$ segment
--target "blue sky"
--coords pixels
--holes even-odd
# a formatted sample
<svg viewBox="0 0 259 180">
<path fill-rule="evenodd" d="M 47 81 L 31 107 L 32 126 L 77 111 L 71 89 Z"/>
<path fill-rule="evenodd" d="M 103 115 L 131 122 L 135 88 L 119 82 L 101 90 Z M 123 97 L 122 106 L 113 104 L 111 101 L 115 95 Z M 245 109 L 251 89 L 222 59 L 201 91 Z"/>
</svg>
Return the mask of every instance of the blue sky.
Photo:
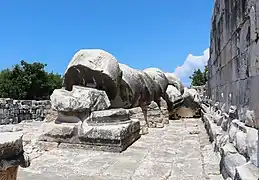
<svg viewBox="0 0 259 180">
<path fill-rule="evenodd" d="M 22 60 L 30 62 L 39 61 L 48 64 L 47 70 L 57 72 L 62 74 L 75 52 L 83 48 L 96 48 L 103 49 L 111 53 L 121 62 L 129 65 L 134 68 L 141 69 L 149 67 L 158 67 L 164 71 L 173 72 L 176 70 L 176 74 L 180 76 L 185 83 L 188 81 L 188 73 L 201 64 L 195 65 L 196 61 L 206 61 L 208 54 L 206 50 L 209 46 L 210 22 L 213 4 L 213 0 L 188 0 L 184 1 L 168 0 L 79 0 L 46 0 L 42 1 L 28 0 L 19 1 L 10 0 L 1 2 L 0 9 L 0 69 L 8 68 Z"/>
</svg>

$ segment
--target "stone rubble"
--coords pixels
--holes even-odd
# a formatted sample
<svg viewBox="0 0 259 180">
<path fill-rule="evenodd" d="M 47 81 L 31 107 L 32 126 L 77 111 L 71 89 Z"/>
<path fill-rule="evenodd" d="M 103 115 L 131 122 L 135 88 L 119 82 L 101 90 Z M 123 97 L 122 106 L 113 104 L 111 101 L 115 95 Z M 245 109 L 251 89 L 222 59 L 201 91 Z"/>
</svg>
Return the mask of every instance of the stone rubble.
<svg viewBox="0 0 259 180">
<path fill-rule="evenodd" d="M 235 180 L 256 179 L 256 177 L 259 178 L 259 173 L 258 169 L 259 165 L 258 130 L 247 126 L 242 122 L 236 118 L 236 114 L 237 108 L 231 107 L 228 114 L 224 113 L 225 115 L 218 113 L 220 110 L 214 111 L 218 108 L 208 105 L 202 104 L 203 109 L 202 117 L 206 129 L 211 141 L 213 142 L 215 152 L 219 153 L 221 157 L 220 165 L 222 174 L 225 179 L 229 178 Z M 224 126 L 221 125 L 224 124 Z"/>
</svg>

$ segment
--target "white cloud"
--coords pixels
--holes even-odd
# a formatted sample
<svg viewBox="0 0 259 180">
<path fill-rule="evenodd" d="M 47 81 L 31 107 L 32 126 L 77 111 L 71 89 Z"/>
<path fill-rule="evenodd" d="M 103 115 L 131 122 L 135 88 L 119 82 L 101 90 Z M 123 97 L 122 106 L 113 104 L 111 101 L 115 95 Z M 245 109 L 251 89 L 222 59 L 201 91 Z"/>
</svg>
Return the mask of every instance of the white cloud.
<svg viewBox="0 0 259 180">
<path fill-rule="evenodd" d="M 189 54 L 184 62 L 181 66 L 176 67 L 175 72 L 174 72 L 181 80 L 185 86 L 189 86 L 190 85 L 190 81 L 189 77 L 191 76 L 194 71 L 194 70 L 200 68 L 202 71 L 204 68 L 206 64 L 207 66 L 207 62 L 209 59 L 209 48 L 203 52 L 203 55 L 199 56 L 195 56 L 191 54 Z"/>
</svg>

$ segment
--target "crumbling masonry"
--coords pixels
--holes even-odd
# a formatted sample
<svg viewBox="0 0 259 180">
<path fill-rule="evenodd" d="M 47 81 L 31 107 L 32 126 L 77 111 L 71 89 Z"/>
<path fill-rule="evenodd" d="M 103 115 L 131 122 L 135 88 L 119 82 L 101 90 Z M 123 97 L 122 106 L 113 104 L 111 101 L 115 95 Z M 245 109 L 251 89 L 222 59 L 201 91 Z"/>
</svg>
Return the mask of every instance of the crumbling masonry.
<svg viewBox="0 0 259 180">
<path fill-rule="evenodd" d="M 259 145 L 258 141 L 259 113 L 259 95 L 258 91 L 259 87 L 259 46 L 258 42 L 259 12 L 259 0 L 216 0 L 212 17 L 212 24 L 210 48 L 210 58 L 208 63 L 209 73 L 207 88 L 207 98 L 204 99 L 203 110 L 203 120 L 211 141 L 214 143 L 216 152 L 221 156 L 221 161 L 220 165 L 222 174 L 225 179 L 259 179 Z"/>
</svg>

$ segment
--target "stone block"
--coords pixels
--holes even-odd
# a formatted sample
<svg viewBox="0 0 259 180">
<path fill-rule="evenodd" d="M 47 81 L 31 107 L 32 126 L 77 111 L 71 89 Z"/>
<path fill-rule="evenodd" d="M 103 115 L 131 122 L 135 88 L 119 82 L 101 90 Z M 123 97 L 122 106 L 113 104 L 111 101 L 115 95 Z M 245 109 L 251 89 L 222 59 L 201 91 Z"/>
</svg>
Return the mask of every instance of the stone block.
<svg viewBox="0 0 259 180">
<path fill-rule="evenodd" d="M 234 120 L 232 120 L 234 121 L 230 123 L 229 132 L 228 130 L 229 135 L 229 139 L 230 143 L 233 143 L 237 132 L 238 132 L 239 129 L 237 124 L 238 120 L 236 119 Z"/>
<path fill-rule="evenodd" d="M 238 180 L 258 180 L 259 176 L 259 171 L 257 167 L 250 162 L 248 162 L 243 165 L 236 167 L 236 171 L 235 178 L 233 179 Z"/>
<path fill-rule="evenodd" d="M 78 136 L 78 129 L 80 128 L 81 122 L 77 123 L 61 123 L 57 124 L 56 122 L 52 122 L 48 123 L 44 123 L 41 128 L 42 129 L 42 133 L 39 137 L 39 140 L 42 141 L 52 142 L 56 142 L 61 143 L 59 142 L 72 143 L 79 143 Z"/>
<path fill-rule="evenodd" d="M 236 167 L 239 166 L 240 166 L 246 163 L 246 161 L 245 157 L 237 153 L 233 154 L 229 153 L 222 157 L 221 168 L 221 172 L 224 178 L 228 177 L 232 177 L 230 178 L 234 179 L 236 172 Z"/>
<path fill-rule="evenodd" d="M 259 167 L 259 147 L 258 136 L 259 138 L 258 130 L 253 128 L 248 128 L 247 126 L 247 134 L 246 143 L 247 147 L 248 155 L 250 159 L 251 163 L 258 167 Z"/>
<path fill-rule="evenodd" d="M 55 89 L 52 95 L 51 96 L 51 102 L 54 109 L 60 112 L 82 112 L 89 111 L 89 112 L 107 109 L 111 104 L 105 91 L 85 87 L 77 86 L 73 86 L 73 87 L 72 91 L 68 91 L 64 89 Z"/>
<path fill-rule="evenodd" d="M 122 152 L 123 151 L 135 141 L 140 138 L 140 124 L 138 120 L 131 120 L 126 123 L 122 124 L 113 124 L 101 126 L 99 125 L 95 126 L 86 124 L 84 122 L 82 127 L 79 131 L 79 135 L 78 136 L 81 143 L 87 145 L 92 146 L 92 149 L 99 150 L 118 152 Z"/>
<path fill-rule="evenodd" d="M 101 125 L 110 124 L 119 123 L 123 123 L 130 120 L 129 112 L 125 109 L 111 109 L 107 110 L 97 111 L 92 112 L 90 116 L 87 120 L 87 124 L 90 125 Z"/>
<path fill-rule="evenodd" d="M 23 136 L 21 132 L 1 132 L 0 135 L 0 159 L 7 159 L 12 157 L 15 156 L 22 154 L 23 152 L 22 136 Z"/>
<path fill-rule="evenodd" d="M 219 151 L 219 149 L 225 146 L 229 141 L 229 137 L 225 131 L 220 131 L 222 132 L 218 134 L 215 140 L 215 150 L 218 151 Z"/>
<path fill-rule="evenodd" d="M 40 141 L 56 142 L 69 145 L 71 147 L 76 148 L 80 146 L 89 149 L 107 151 L 120 152 L 124 150 L 140 137 L 140 124 L 139 120 L 129 119 L 129 111 L 124 109 L 109 109 L 111 110 L 94 111 L 89 118 L 82 123 L 81 121 L 77 123 L 63 123 L 57 124 L 56 122 L 44 123 L 42 134 L 39 138 Z"/>
<path fill-rule="evenodd" d="M 240 154 L 245 155 L 243 156 L 247 156 L 247 143 L 246 145 L 247 134 L 242 131 L 239 130 L 236 134 L 235 138 L 234 139 L 234 143 L 233 143 L 236 148 Z"/>
<path fill-rule="evenodd" d="M 157 104 L 156 104 L 153 100 L 149 106 L 148 105 L 147 112 L 147 123 L 149 128 L 162 128 L 164 127 L 163 116 L 161 116 L 161 112 L 162 113 Z"/>
</svg>

